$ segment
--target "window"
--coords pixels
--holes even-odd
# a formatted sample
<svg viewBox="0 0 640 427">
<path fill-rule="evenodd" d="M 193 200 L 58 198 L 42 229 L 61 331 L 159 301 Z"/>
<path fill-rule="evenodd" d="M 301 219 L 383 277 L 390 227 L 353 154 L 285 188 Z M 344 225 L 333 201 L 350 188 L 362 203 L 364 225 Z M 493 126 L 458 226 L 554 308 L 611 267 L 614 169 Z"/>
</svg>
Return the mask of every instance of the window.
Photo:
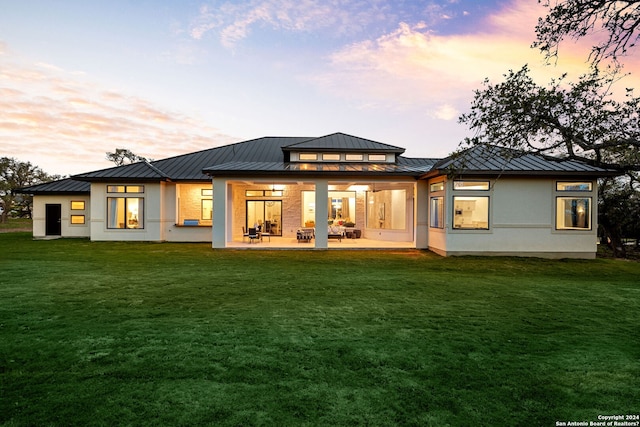
<svg viewBox="0 0 640 427">
<path fill-rule="evenodd" d="M 362 161 L 363 159 L 363 154 L 346 154 L 345 159 L 347 161 Z"/>
<path fill-rule="evenodd" d="M 323 161 L 340 161 L 340 154 L 323 154 L 322 157 Z"/>
<path fill-rule="evenodd" d="M 85 201 L 71 201 L 71 210 L 84 210 L 85 208 Z"/>
<path fill-rule="evenodd" d="M 558 197 L 557 199 L 556 216 L 556 228 L 559 230 L 591 230 L 591 197 Z"/>
<path fill-rule="evenodd" d="M 120 185 L 107 185 L 107 193 L 144 193 L 144 185 L 126 185 L 128 186 Z"/>
<path fill-rule="evenodd" d="M 435 183 L 434 183 L 430 185 L 430 192 L 436 192 L 443 191 L 444 189 L 444 181 L 439 182 Z"/>
<path fill-rule="evenodd" d="M 107 197 L 107 228 L 112 229 L 139 229 L 144 228 L 144 198 L 124 197 Z"/>
<path fill-rule="evenodd" d="M 592 191 L 592 182 L 556 182 L 556 191 L 577 191 L 581 192 L 586 191 Z"/>
<path fill-rule="evenodd" d="M 444 228 L 444 197 L 432 197 L 430 200 L 430 227 L 435 228 Z"/>
<path fill-rule="evenodd" d="M 368 158 L 369 161 L 382 162 L 386 161 L 386 155 L 384 154 L 370 154 L 369 153 Z"/>
<path fill-rule="evenodd" d="M 213 190 L 211 189 L 201 189 L 201 195 L 204 196 L 213 196 Z"/>
<path fill-rule="evenodd" d="M 406 190 L 400 189 L 398 190 L 381 190 L 367 193 L 367 228 L 373 228 L 399 230 L 406 230 L 406 215 L 407 201 Z"/>
<path fill-rule="evenodd" d="M 453 223 L 453 229 L 489 229 L 489 197 L 478 197 L 456 196 L 453 199 L 454 214 Z"/>
<path fill-rule="evenodd" d="M 110 185 L 108 186 L 107 187 L 107 192 L 110 193 L 125 193 L 125 186 L 122 186 Z"/>
<path fill-rule="evenodd" d="M 85 216 L 83 215 L 71 215 L 70 220 L 72 225 L 73 224 L 85 224 Z"/>
<path fill-rule="evenodd" d="M 304 161 L 315 161 L 318 159 L 318 155 L 315 153 L 300 153 L 299 156 L 299 160 Z"/>
<path fill-rule="evenodd" d="M 283 195 L 283 191 L 281 190 L 246 190 L 245 192 L 245 196 L 248 197 L 282 197 Z"/>
<path fill-rule="evenodd" d="M 213 199 L 202 199 L 201 204 L 201 219 L 204 220 L 212 220 Z"/>
<path fill-rule="evenodd" d="M 489 190 L 489 181 L 454 181 L 454 190 L 477 190 L 484 191 Z"/>
</svg>

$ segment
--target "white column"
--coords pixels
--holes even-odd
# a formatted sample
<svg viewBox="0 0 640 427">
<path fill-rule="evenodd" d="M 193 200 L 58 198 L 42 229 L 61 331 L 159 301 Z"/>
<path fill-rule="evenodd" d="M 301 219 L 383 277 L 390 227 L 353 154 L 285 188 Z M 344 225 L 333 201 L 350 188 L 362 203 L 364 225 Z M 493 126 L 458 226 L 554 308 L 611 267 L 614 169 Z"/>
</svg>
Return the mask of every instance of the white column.
<svg viewBox="0 0 640 427">
<path fill-rule="evenodd" d="M 327 230 L 328 222 L 327 223 L 328 218 L 327 214 L 328 210 L 328 180 L 319 179 L 315 181 L 315 247 L 324 249 L 328 248 L 328 234 Z"/>
<path fill-rule="evenodd" d="M 226 179 L 220 178 L 213 178 L 213 210 L 212 233 L 212 248 L 222 248 L 226 247 L 226 240 L 227 220 L 226 216 L 227 208 L 227 183 Z"/>
<path fill-rule="evenodd" d="M 428 180 L 418 180 L 414 188 L 414 210 L 415 232 L 415 240 L 416 248 L 420 249 L 424 249 L 428 248 L 429 241 L 428 240 L 428 213 L 429 205 Z"/>
</svg>

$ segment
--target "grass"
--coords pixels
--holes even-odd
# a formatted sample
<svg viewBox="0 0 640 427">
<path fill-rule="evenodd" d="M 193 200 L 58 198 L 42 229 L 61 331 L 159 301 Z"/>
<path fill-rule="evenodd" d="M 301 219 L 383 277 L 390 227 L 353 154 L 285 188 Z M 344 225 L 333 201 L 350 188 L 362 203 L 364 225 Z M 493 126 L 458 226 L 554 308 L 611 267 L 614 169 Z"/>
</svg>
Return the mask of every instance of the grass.
<svg viewBox="0 0 640 427">
<path fill-rule="evenodd" d="M 559 421 L 596 421 L 599 414 L 637 414 L 640 400 L 640 263 L 606 259 L 575 261 L 504 258 L 441 258 L 427 252 L 339 251 L 215 251 L 205 244 L 93 243 L 83 240 L 32 241 L 29 233 L 0 233 L 0 426 L 126 425 L 280 425 L 552 426 Z"/>
<path fill-rule="evenodd" d="M 18 231 L 16 230 L 25 231 L 30 231 L 32 228 L 32 220 L 28 218 L 8 218 L 6 222 L 0 222 L 0 232 L 5 231 Z"/>
</svg>

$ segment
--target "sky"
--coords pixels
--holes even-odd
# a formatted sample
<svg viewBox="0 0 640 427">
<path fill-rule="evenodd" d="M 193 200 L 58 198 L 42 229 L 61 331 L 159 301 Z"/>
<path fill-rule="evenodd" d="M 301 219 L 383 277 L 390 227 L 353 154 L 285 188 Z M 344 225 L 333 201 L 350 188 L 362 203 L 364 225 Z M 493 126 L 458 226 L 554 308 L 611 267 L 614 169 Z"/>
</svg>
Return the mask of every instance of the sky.
<svg viewBox="0 0 640 427">
<path fill-rule="evenodd" d="M 265 136 L 319 136 L 341 132 L 405 148 L 408 157 L 446 157 L 470 132 L 457 118 L 470 108 L 474 90 L 480 89 L 485 78 L 497 84 L 510 69 L 517 70 L 527 63 L 540 85 L 566 72 L 574 80 L 587 70 L 586 60 L 590 46 L 584 41 L 562 45 L 558 62 L 548 66 L 539 52 L 530 47 L 535 38 L 535 23 L 547 10 L 535 0 L 125 0 L 100 1 L 72 0 L 0 0 L 0 156 L 31 162 L 50 174 L 70 175 L 113 166 L 104 155 L 123 147 L 150 159 L 159 159 Z M 640 88 L 640 61 L 627 61 L 627 86 Z"/>
</svg>

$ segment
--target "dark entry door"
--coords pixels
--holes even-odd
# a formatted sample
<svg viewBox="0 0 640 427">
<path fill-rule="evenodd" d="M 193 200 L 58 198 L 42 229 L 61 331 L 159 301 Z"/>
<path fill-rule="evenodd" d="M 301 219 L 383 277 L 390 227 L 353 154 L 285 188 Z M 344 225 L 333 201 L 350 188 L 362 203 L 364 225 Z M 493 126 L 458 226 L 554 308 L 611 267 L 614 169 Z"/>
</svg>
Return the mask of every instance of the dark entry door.
<svg viewBox="0 0 640 427">
<path fill-rule="evenodd" d="M 46 223 L 45 230 L 45 234 L 48 236 L 61 236 L 61 204 L 46 204 L 45 219 Z"/>
</svg>

